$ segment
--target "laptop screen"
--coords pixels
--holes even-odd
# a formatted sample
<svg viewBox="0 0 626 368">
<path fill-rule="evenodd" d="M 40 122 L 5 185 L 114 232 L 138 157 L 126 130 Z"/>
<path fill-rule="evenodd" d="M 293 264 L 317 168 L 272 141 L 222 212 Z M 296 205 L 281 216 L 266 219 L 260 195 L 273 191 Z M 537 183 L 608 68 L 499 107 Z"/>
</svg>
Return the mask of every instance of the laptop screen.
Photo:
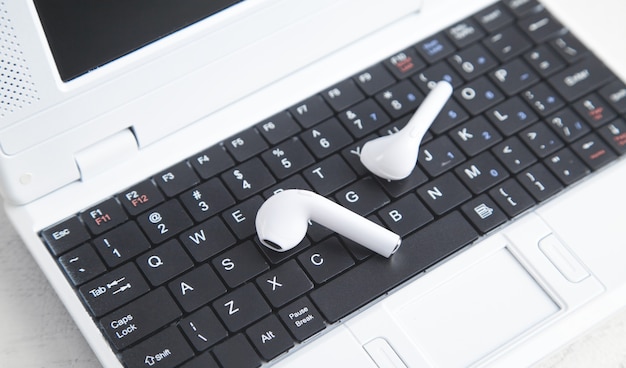
<svg viewBox="0 0 626 368">
<path fill-rule="evenodd" d="M 39 15 L 62 81 L 68 81 L 142 47 L 236 3 L 242 0 L 106 0 L 33 0 Z"/>
</svg>

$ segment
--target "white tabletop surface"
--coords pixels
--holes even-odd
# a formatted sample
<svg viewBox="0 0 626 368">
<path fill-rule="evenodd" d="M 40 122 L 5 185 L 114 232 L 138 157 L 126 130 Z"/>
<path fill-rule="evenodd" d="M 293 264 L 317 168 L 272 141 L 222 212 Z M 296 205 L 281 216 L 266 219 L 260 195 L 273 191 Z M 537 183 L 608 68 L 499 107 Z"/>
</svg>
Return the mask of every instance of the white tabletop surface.
<svg viewBox="0 0 626 368">
<path fill-rule="evenodd" d="M 47 368 L 73 367 L 90 368 L 100 365 L 42 273 L 11 226 L 4 211 L 0 209 L 0 367 Z M 626 367 L 626 310 L 623 310 L 539 363 L 537 367 Z M 565 2 L 576 9 L 582 19 L 607 19 L 598 27 L 590 27 L 589 31 L 598 34 L 609 32 L 611 38 L 618 42 L 615 46 L 620 57 L 626 64 L 626 0 L 597 0 L 591 1 L 577 0 Z M 560 0 L 548 0 L 552 3 Z"/>
</svg>

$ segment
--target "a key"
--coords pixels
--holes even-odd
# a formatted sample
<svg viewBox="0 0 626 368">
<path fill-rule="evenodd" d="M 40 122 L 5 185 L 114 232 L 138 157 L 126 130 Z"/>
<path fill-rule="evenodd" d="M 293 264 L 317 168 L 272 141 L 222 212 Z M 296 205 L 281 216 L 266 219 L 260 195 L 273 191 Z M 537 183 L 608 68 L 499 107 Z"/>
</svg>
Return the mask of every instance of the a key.
<svg viewBox="0 0 626 368">
<path fill-rule="evenodd" d="M 185 311 L 190 312 L 208 303 L 228 291 L 218 276 L 208 264 L 203 264 L 199 266 L 168 283 L 168 288 Z"/>
</svg>

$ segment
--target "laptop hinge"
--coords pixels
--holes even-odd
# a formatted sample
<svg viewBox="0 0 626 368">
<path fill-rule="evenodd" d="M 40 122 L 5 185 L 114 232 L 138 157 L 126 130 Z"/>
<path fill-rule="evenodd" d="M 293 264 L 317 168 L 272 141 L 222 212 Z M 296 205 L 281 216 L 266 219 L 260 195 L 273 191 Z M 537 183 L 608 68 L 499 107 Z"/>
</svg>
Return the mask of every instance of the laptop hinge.
<svg viewBox="0 0 626 368">
<path fill-rule="evenodd" d="M 129 159 L 129 157 L 138 152 L 138 146 L 136 138 L 131 128 L 127 128 L 106 138 L 103 140 L 75 154 L 75 161 L 80 172 L 82 181 L 90 179 L 120 163 Z"/>
</svg>

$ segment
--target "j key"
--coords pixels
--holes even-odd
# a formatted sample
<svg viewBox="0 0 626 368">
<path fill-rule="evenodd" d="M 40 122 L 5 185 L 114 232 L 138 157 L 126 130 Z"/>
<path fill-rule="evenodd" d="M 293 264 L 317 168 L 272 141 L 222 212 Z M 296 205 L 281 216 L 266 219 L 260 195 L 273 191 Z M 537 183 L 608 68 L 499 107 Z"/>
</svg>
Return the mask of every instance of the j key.
<svg viewBox="0 0 626 368">
<path fill-rule="evenodd" d="M 207 179 L 212 177 L 230 167 L 234 165 L 234 160 L 232 159 L 221 145 L 215 145 L 200 153 L 190 158 L 189 161 L 194 168 L 203 179 Z"/>
<path fill-rule="evenodd" d="M 561 148 L 564 144 L 552 130 L 542 122 L 539 122 L 524 130 L 519 135 L 523 142 L 527 144 L 536 155 L 543 158 Z"/>
<path fill-rule="evenodd" d="M 587 57 L 575 64 L 559 72 L 548 79 L 549 83 L 569 102 L 573 101 L 585 95 L 595 89 L 601 86 L 615 77 L 607 67 L 600 61 L 594 57 Z"/>
<path fill-rule="evenodd" d="M 163 201 L 164 197 L 150 180 L 146 180 L 134 186 L 119 194 L 117 197 L 127 211 L 132 215 L 136 215 L 152 207 L 157 205 Z"/>
<path fill-rule="evenodd" d="M 294 341 L 282 323 L 278 319 L 275 315 L 270 315 L 247 329 L 246 334 L 265 360 L 271 360 L 294 346 Z"/>
<path fill-rule="evenodd" d="M 560 137 L 563 140 L 570 143 L 578 139 L 589 132 L 590 130 L 589 126 L 583 122 L 581 118 L 569 108 L 566 108 L 549 117 L 546 121 Z"/>
<path fill-rule="evenodd" d="M 426 66 L 426 64 L 417 54 L 416 50 L 412 49 L 407 49 L 396 54 L 384 61 L 384 63 L 396 78 L 401 79 L 411 75 Z"/>
<path fill-rule="evenodd" d="M 611 106 L 614 109 L 619 113 L 626 113 L 626 85 L 622 82 L 617 80 L 610 83 L 606 86 L 600 89 L 599 93 Z"/>
<path fill-rule="evenodd" d="M 560 56 L 564 58 L 568 63 L 572 63 L 576 61 L 587 54 L 588 54 L 587 48 L 577 39 L 570 33 L 568 33 L 555 39 L 550 42 L 551 46 L 558 52 Z"/>
<path fill-rule="evenodd" d="M 122 358 L 130 367 L 141 367 L 148 366 L 156 368 L 171 368 L 178 367 L 180 364 L 194 356 L 194 352 L 180 332 L 176 327 L 172 326 L 164 330 L 122 353 Z M 156 357 L 161 357 L 158 361 Z"/>
<path fill-rule="evenodd" d="M 220 176 L 237 199 L 242 200 L 260 192 L 275 183 L 275 179 L 259 158 L 254 158 L 229 170 Z"/>
<path fill-rule="evenodd" d="M 128 222 L 93 240 L 93 242 L 96 249 L 109 267 L 114 267 L 131 259 L 150 248 L 150 244 L 135 222 Z"/>
<path fill-rule="evenodd" d="M 294 137 L 263 153 L 262 158 L 274 175 L 280 179 L 285 178 L 307 166 L 314 162 L 313 156 L 309 153 L 300 140 Z"/>
<path fill-rule="evenodd" d="M 566 148 L 545 159 L 544 161 L 545 165 L 566 185 L 572 184 L 588 174 L 590 171 L 584 164 L 572 151 Z"/>
<path fill-rule="evenodd" d="M 539 81 L 539 77 L 532 70 L 522 59 L 516 58 L 490 73 L 491 78 L 496 84 L 500 88 L 509 96 L 515 95 L 524 89 Z"/>
<path fill-rule="evenodd" d="M 550 48 L 544 44 L 532 50 L 525 54 L 525 59 L 541 77 L 546 77 L 565 67 L 565 62 Z"/>
<path fill-rule="evenodd" d="M 471 198 L 471 194 L 455 176 L 453 173 L 449 172 L 421 187 L 416 191 L 424 203 L 434 212 L 438 215 L 442 215 L 462 203 Z"/>
<path fill-rule="evenodd" d="M 381 257 L 370 257 L 365 261 L 312 292 L 310 296 L 324 316 L 331 322 L 336 321 L 383 294 L 395 286 L 424 270 L 431 265 L 475 240 L 478 236 L 475 230 L 459 212 L 452 213 L 428 225 L 405 239 L 391 262 Z M 280 316 L 285 320 L 285 311 L 279 311 Z M 350 289 L 350 293 L 345 292 Z"/>
<path fill-rule="evenodd" d="M 367 95 L 371 96 L 383 89 L 395 83 L 394 77 L 385 68 L 382 64 L 376 64 L 353 77 L 357 84 Z"/>
<path fill-rule="evenodd" d="M 271 309 L 253 283 L 248 283 L 243 286 L 233 291 L 218 299 L 212 304 L 214 309 L 229 331 L 235 332 L 253 323 L 271 312 Z"/>
<path fill-rule="evenodd" d="M 313 288 L 313 284 L 295 260 L 291 260 L 256 278 L 256 283 L 263 293 L 274 307 L 280 307 L 302 295 L 306 292 Z"/>
<path fill-rule="evenodd" d="M 192 256 L 196 262 L 202 262 L 233 245 L 237 241 L 222 220 L 218 217 L 214 217 L 182 233 L 179 238 L 188 251 Z"/>
<path fill-rule="evenodd" d="M 348 184 L 356 179 L 356 175 L 339 155 L 334 155 L 304 170 L 303 174 L 308 183 L 313 187 L 314 191 L 323 196 L 327 195 Z"/>
<path fill-rule="evenodd" d="M 240 333 L 219 344 L 214 348 L 213 352 L 220 364 L 220 367 L 227 368 L 259 367 L 261 364 L 261 359 L 243 334 Z"/>
<path fill-rule="evenodd" d="M 504 95 L 499 91 L 491 81 L 484 76 L 482 76 L 470 82 L 454 92 L 454 95 L 463 107 L 472 115 L 476 115 L 494 106 L 504 99 Z"/>
<path fill-rule="evenodd" d="M 617 115 L 607 102 L 600 98 L 597 94 L 593 93 L 584 97 L 580 100 L 579 100 L 574 104 L 574 108 L 592 127 L 597 128 L 613 120 Z"/>
<path fill-rule="evenodd" d="M 350 255 L 342 245 L 338 238 L 332 237 L 319 244 L 302 252 L 298 257 L 299 261 L 315 283 L 321 284 L 352 266 L 354 262 Z"/>
<path fill-rule="evenodd" d="M 227 290 L 217 275 L 208 264 L 203 264 L 172 281 L 168 284 L 168 288 L 185 311 L 190 312 L 208 303 L 217 297 L 225 293 Z"/>
<path fill-rule="evenodd" d="M 149 291 L 149 287 L 137 268 L 133 263 L 128 263 L 116 269 L 85 284 L 78 289 L 83 299 L 93 314 L 97 317 L 101 316 L 134 299 Z"/>
<path fill-rule="evenodd" d="M 538 163 L 518 174 L 516 177 L 525 189 L 539 202 L 543 201 L 551 197 L 563 188 L 562 184 L 559 181 L 543 164 Z"/>
<path fill-rule="evenodd" d="M 571 148 L 575 152 L 579 155 L 582 159 L 592 170 L 596 170 L 613 161 L 617 156 L 605 142 L 598 136 L 594 133 L 589 135 L 574 143 Z"/>
<path fill-rule="evenodd" d="M 532 47 L 532 43 L 514 26 L 510 26 L 491 35 L 483 41 L 486 46 L 499 60 L 503 62 L 507 61 L 529 49 Z"/>
<path fill-rule="evenodd" d="M 137 218 L 139 225 L 153 243 L 160 243 L 168 239 L 193 225 L 193 223 L 177 200 L 171 200 L 156 207 Z"/>
<path fill-rule="evenodd" d="M 493 148 L 492 151 L 496 156 L 507 168 L 510 172 L 517 173 L 536 162 L 537 158 L 517 137 L 511 137 Z"/>
<path fill-rule="evenodd" d="M 197 351 L 204 351 L 218 342 L 226 338 L 228 334 L 226 330 L 220 322 L 214 312 L 207 306 L 206 306 L 181 320 L 178 325 Z"/>
<path fill-rule="evenodd" d="M 137 258 L 136 262 L 143 273 L 154 287 L 167 281 L 193 267 L 193 262 L 184 250 L 178 240 L 173 239 L 145 253 Z"/>
<path fill-rule="evenodd" d="M 489 192 L 489 194 L 503 211 L 511 218 L 520 214 L 535 204 L 535 200 L 527 193 L 515 179 L 511 178 L 493 188 Z"/>
<path fill-rule="evenodd" d="M 406 114 L 414 112 L 424 99 L 424 95 L 408 80 L 405 80 L 383 91 L 376 95 L 376 100 L 378 101 L 388 114 L 395 118 L 398 118 Z"/>
<path fill-rule="evenodd" d="M 213 259 L 212 264 L 227 285 L 233 288 L 238 286 L 267 270 L 269 266 L 255 245 L 251 240 L 230 249 Z"/>
<path fill-rule="evenodd" d="M 106 267 L 90 244 L 85 244 L 59 257 L 59 262 L 67 275 L 74 285 L 79 285 L 92 279 L 100 275 L 106 271 Z"/>
<path fill-rule="evenodd" d="M 279 311 L 279 317 L 298 342 L 303 341 L 324 329 L 326 327 L 323 317 L 313 303 L 307 297 L 303 297 L 288 305 Z"/>
<path fill-rule="evenodd" d="M 364 94 L 359 89 L 352 79 L 347 79 L 337 84 L 322 92 L 322 95 L 328 104 L 337 112 L 343 110 L 360 101 L 364 98 Z"/>
<path fill-rule="evenodd" d="M 465 160 L 465 157 L 462 153 L 447 136 L 442 136 L 424 145 L 420 150 L 418 162 L 430 176 L 437 176 L 459 164 Z"/>
<path fill-rule="evenodd" d="M 269 147 L 255 128 L 249 128 L 236 135 L 229 138 L 224 141 L 224 145 L 227 150 L 238 162 L 242 162 L 251 157 L 264 150 Z"/>
<path fill-rule="evenodd" d="M 536 43 L 541 43 L 557 35 L 563 31 L 563 26 L 546 11 L 544 10 L 533 14 L 523 19 L 518 23 L 520 27 L 525 33 L 528 36 Z"/>
<path fill-rule="evenodd" d="M 298 133 L 301 129 L 291 115 L 286 111 L 277 114 L 267 119 L 256 125 L 257 130 L 259 131 L 270 144 L 276 144 Z"/>
<path fill-rule="evenodd" d="M 423 226 L 434 219 L 433 215 L 429 211 L 421 202 L 416 195 L 412 193 L 394 202 L 380 210 L 378 214 L 389 228 L 392 231 L 403 237 Z"/>
<path fill-rule="evenodd" d="M 484 194 L 464 204 L 461 208 L 463 212 L 477 229 L 482 233 L 486 233 L 506 221 L 507 217 L 506 215 L 491 198 Z"/>
<path fill-rule="evenodd" d="M 454 43 L 457 47 L 461 48 L 466 46 L 475 41 L 482 39 L 485 35 L 484 31 L 480 27 L 474 19 L 468 18 L 450 27 L 446 31 L 446 33 Z"/>
<path fill-rule="evenodd" d="M 495 128 L 482 116 L 479 116 L 467 122 L 450 131 L 451 136 L 464 153 L 469 156 L 473 156 L 487 149 L 502 140 L 501 136 Z"/>
<path fill-rule="evenodd" d="M 56 225 L 48 228 L 42 231 L 42 236 L 48 245 L 48 246 L 54 255 L 59 255 L 88 240 L 91 237 L 78 217 L 72 217 Z"/>
<path fill-rule="evenodd" d="M 234 199 L 218 178 L 215 178 L 201 184 L 182 194 L 179 198 L 182 203 L 196 221 L 202 221 L 210 217 L 235 203 Z"/>
<path fill-rule="evenodd" d="M 80 216 L 82 220 L 87 226 L 92 233 L 97 235 L 109 230 L 125 221 L 128 217 L 120 205 L 115 198 L 111 198 L 81 213 Z"/>
<path fill-rule="evenodd" d="M 554 90 L 545 83 L 540 83 L 523 91 L 521 95 L 524 99 L 532 108 L 535 112 L 542 116 L 547 116 L 557 111 L 564 106 L 564 102 Z"/>
<path fill-rule="evenodd" d="M 480 194 L 508 177 L 508 173 L 504 167 L 500 164 L 490 152 L 485 152 L 480 155 L 462 164 L 455 169 L 456 174 L 471 191 L 476 194 Z"/>
<path fill-rule="evenodd" d="M 223 212 L 222 216 L 225 222 L 239 239 L 244 239 L 256 233 L 254 222 L 258 210 L 263 203 L 263 199 L 259 196 L 255 196 Z"/>
<path fill-rule="evenodd" d="M 519 131 L 533 123 L 539 119 L 537 115 L 523 100 L 516 96 L 506 100 L 485 113 L 492 123 L 500 132 L 506 136 L 509 136 Z"/>
<path fill-rule="evenodd" d="M 616 120 L 602 128 L 599 133 L 609 144 L 615 151 L 622 155 L 626 152 L 626 122 L 622 119 L 616 119 Z"/>
<path fill-rule="evenodd" d="M 100 319 L 100 325 L 111 342 L 116 348 L 121 350 L 145 337 L 181 316 L 181 312 L 172 298 L 163 287 L 149 293 Z"/>
<path fill-rule="evenodd" d="M 337 119 L 333 118 L 299 135 L 301 139 L 316 157 L 321 158 L 325 157 L 339 150 L 352 142 L 352 138 Z"/>
<path fill-rule="evenodd" d="M 333 112 L 332 110 L 320 96 L 315 95 L 290 108 L 289 111 L 294 118 L 305 128 L 309 128 L 318 123 L 332 116 Z"/>
<path fill-rule="evenodd" d="M 489 70 L 497 65 L 497 61 L 483 45 L 479 44 L 475 44 L 452 55 L 448 60 L 456 71 L 460 75 L 467 81 L 474 79 L 479 76 L 484 74 Z"/>
<path fill-rule="evenodd" d="M 424 94 L 428 94 L 435 86 L 438 82 L 444 80 L 451 84 L 455 89 L 465 82 L 444 60 L 414 75 L 411 79 L 420 89 Z"/>
<path fill-rule="evenodd" d="M 503 4 L 497 3 L 493 5 L 488 7 L 474 15 L 474 19 L 478 21 L 481 26 L 489 32 L 493 32 L 502 27 L 513 22 L 514 18 L 506 8 Z"/>
<path fill-rule="evenodd" d="M 439 33 L 420 42 L 415 46 L 419 54 L 430 64 L 432 64 L 444 58 L 456 50 L 454 46 L 443 33 Z"/>
<path fill-rule="evenodd" d="M 171 197 L 176 195 L 198 183 L 199 179 L 190 166 L 185 162 L 181 162 L 160 173 L 153 178 L 159 187 L 167 196 Z"/>
<path fill-rule="evenodd" d="M 371 177 L 366 177 L 338 192 L 336 196 L 338 202 L 345 207 L 363 216 L 366 216 L 385 205 L 389 202 L 389 198 L 385 194 L 381 187 L 375 179 Z"/>
<path fill-rule="evenodd" d="M 361 138 L 375 131 L 381 127 L 387 124 L 390 120 L 388 116 L 374 100 L 368 99 L 358 104 L 339 114 L 339 118 L 343 124 L 343 125 L 356 139 Z"/>
</svg>

